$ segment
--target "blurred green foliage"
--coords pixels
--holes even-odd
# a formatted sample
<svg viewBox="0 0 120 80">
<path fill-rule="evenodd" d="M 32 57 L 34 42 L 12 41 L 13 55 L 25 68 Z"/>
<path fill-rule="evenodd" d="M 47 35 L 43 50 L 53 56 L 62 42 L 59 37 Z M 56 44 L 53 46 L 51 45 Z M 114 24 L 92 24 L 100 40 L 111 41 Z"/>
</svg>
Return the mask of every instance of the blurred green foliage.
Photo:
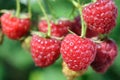
<svg viewBox="0 0 120 80">
<path fill-rule="evenodd" d="M 1 46 L 0 44 L 0 80 L 66 80 L 65 76 L 63 75 L 61 69 L 62 69 L 61 62 L 62 64 L 62 60 L 60 57 L 56 62 L 56 63 L 49 67 L 44 69 L 42 68 L 35 67 L 35 66 L 32 60 L 31 55 L 28 51 L 24 50 L 21 46 L 21 43 L 18 41 L 11 40 L 6 37 L 4 37 L 4 42 Z M 99 74 L 93 71 L 91 67 L 88 70 L 84 75 L 76 79 L 77 80 L 119 80 L 120 78 L 120 41 L 120 35 L 119 37 L 120 31 L 120 14 L 119 16 L 120 10 L 120 0 L 115 0 L 115 2 L 118 8 L 118 13 L 117 24 L 114 30 L 110 33 L 110 37 L 114 40 L 115 40 L 118 46 L 119 50 L 118 56 L 117 57 L 114 63 L 110 68 L 105 74 Z M 74 9 L 72 4 L 68 1 L 70 0 L 43 0 L 43 4 L 48 4 L 45 7 L 48 13 L 54 15 L 54 17 L 60 18 L 61 17 L 65 17 L 70 18 L 70 15 Z M 0 9 L 15 9 L 15 0 L 0 0 Z M 32 2 L 31 6 L 32 8 L 33 16 L 33 20 L 38 15 L 42 17 L 42 14 L 38 5 L 37 2 Z M 22 4 L 21 3 L 22 9 L 22 11 L 27 11 L 27 9 L 26 5 Z M 87 2 L 85 1 L 89 2 L 91 0 L 82 0 L 80 1 Z M 75 15 L 71 16 L 71 18 L 75 16 L 76 14 L 75 12 Z M 49 4 L 47 3 L 45 2 L 49 2 Z M 47 8 L 50 7 L 50 9 Z M 34 0 L 36 1 L 38 0 Z M 51 11 L 52 9 L 52 13 Z"/>
</svg>

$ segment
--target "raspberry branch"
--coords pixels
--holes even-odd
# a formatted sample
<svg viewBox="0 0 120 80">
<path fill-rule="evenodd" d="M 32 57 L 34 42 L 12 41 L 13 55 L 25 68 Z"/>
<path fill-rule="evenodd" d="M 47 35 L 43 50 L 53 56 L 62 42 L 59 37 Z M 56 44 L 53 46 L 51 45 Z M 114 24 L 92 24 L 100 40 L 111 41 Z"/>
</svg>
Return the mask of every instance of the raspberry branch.
<svg viewBox="0 0 120 80">
<path fill-rule="evenodd" d="M 32 0 L 28 0 L 28 12 L 30 19 L 32 16 L 31 9 L 31 5 L 30 1 Z"/>
<path fill-rule="evenodd" d="M 73 5 L 77 8 L 78 8 L 80 15 L 82 26 L 81 37 L 85 37 L 86 33 L 86 29 L 87 29 L 86 25 L 83 19 L 82 12 L 82 6 L 78 3 L 81 1 L 77 0 L 79 1 L 77 2 L 73 0 L 72 1 Z"/>
<path fill-rule="evenodd" d="M 17 9 L 16 13 L 16 17 L 19 17 L 20 15 L 20 0 L 16 0 L 16 9 Z"/>
<path fill-rule="evenodd" d="M 83 19 L 82 12 L 82 7 L 80 7 L 79 10 L 82 23 L 82 26 L 81 37 L 85 37 L 86 33 L 86 30 L 87 28 Z"/>
<path fill-rule="evenodd" d="M 49 38 L 51 35 L 51 29 L 49 20 L 48 15 L 47 15 L 45 10 L 43 6 L 44 5 L 42 5 L 40 0 L 38 0 L 39 7 L 40 7 L 47 21 L 48 25 L 48 30 L 47 34 Z"/>
</svg>

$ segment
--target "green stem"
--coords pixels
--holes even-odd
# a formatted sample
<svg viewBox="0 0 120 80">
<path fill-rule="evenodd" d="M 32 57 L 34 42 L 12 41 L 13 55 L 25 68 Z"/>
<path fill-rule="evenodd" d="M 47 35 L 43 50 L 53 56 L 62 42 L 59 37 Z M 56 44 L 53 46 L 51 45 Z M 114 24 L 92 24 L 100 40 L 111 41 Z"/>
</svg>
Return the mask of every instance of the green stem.
<svg viewBox="0 0 120 80">
<path fill-rule="evenodd" d="M 80 17 L 82 25 L 81 37 L 85 37 L 86 34 L 86 30 L 87 28 L 83 18 L 82 10 L 82 6 L 77 2 L 73 0 L 72 1 L 72 2 L 76 8 L 78 8 L 80 15 Z"/>
<path fill-rule="evenodd" d="M 31 9 L 31 2 L 30 1 L 32 0 L 28 0 L 28 13 L 31 19 L 32 16 Z"/>
<path fill-rule="evenodd" d="M 16 13 L 16 17 L 19 17 L 20 15 L 20 0 L 16 0 L 16 6 L 17 10 Z"/>
<path fill-rule="evenodd" d="M 46 13 L 46 12 L 43 6 L 42 5 L 40 0 L 38 0 L 39 7 L 40 7 L 47 21 L 48 25 L 48 33 L 47 34 L 49 38 L 51 35 L 51 28 L 48 16 Z"/>
<path fill-rule="evenodd" d="M 86 36 L 87 30 L 87 26 L 85 22 L 84 21 L 83 19 L 84 25 L 84 36 Z"/>
<path fill-rule="evenodd" d="M 80 16 L 82 24 L 82 26 L 81 37 L 85 37 L 86 33 L 86 28 L 85 23 L 83 17 L 82 10 L 82 6 L 80 9 L 79 7 Z"/>
</svg>

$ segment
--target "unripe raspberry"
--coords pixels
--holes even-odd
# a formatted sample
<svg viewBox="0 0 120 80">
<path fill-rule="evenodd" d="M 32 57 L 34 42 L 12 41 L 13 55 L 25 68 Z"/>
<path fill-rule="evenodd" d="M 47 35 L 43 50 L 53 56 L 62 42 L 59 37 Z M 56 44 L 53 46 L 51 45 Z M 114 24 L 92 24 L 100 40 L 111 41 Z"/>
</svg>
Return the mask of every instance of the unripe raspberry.
<svg viewBox="0 0 120 80">
<path fill-rule="evenodd" d="M 75 78 L 84 74 L 86 70 L 74 71 L 68 68 L 67 64 L 64 62 L 62 64 L 63 68 L 62 71 L 65 76 L 66 76 L 67 80 L 74 80 Z"/>
</svg>

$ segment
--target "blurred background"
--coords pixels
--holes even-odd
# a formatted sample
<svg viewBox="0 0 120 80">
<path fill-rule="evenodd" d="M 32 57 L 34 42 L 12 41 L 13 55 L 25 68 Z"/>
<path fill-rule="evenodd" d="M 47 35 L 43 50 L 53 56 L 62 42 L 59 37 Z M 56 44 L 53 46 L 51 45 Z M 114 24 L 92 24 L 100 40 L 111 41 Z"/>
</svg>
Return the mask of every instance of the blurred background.
<svg viewBox="0 0 120 80">
<path fill-rule="evenodd" d="M 62 59 L 60 58 L 58 59 L 55 64 L 54 64 L 49 67 L 43 69 L 43 68 L 36 67 L 33 62 L 30 52 L 22 48 L 21 43 L 22 42 L 18 41 L 11 40 L 6 37 L 4 37 L 4 40 L 3 44 L 0 45 L 0 80 L 66 80 L 65 76 L 62 73 L 62 65 L 61 67 Z M 77 78 L 76 80 L 114 80 L 120 80 L 120 35 L 119 37 L 120 31 L 120 16 L 119 14 L 117 20 L 117 24 L 114 30 L 111 32 L 109 37 L 116 41 L 117 45 L 118 45 L 119 51 L 117 58 L 116 58 L 114 63 L 105 74 L 99 74 L 93 71 L 91 67 L 90 66 L 86 73 L 82 76 Z M 72 18 L 73 16 L 70 17 L 71 14 L 74 9 L 72 4 L 68 1 L 70 0 L 43 0 L 44 7 L 46 8 L 47 12 L 53 15 L 58 18 L 63 17 Z M 0 10 L 3 9 L 7 9 L 9 10 L 14 9 L 16 8 L 15 4 L 15 0 L 0 0 Z M 32 18 L 34 22 L 38 16 L 42 16 L 42 14 L 36 0 L 32 0 L 31 3 L 31 5 L 33 16 Z M 27 12 L 27 1 L 25 0 L 21 0 L 21 6 L 22 12 Z M 120 0 L 114 0 L 118 8 L 118 14 L 120 13 Z M 91 0 L 80 0 L 83 2 L 88 2 Z M 48 8 L 49 6 L 51 9 L 50 11 Z M 52 9 L 52 13 L 51 11 Z M 32 27 L 34 27 L 33 25 Z"/>
</svg>

